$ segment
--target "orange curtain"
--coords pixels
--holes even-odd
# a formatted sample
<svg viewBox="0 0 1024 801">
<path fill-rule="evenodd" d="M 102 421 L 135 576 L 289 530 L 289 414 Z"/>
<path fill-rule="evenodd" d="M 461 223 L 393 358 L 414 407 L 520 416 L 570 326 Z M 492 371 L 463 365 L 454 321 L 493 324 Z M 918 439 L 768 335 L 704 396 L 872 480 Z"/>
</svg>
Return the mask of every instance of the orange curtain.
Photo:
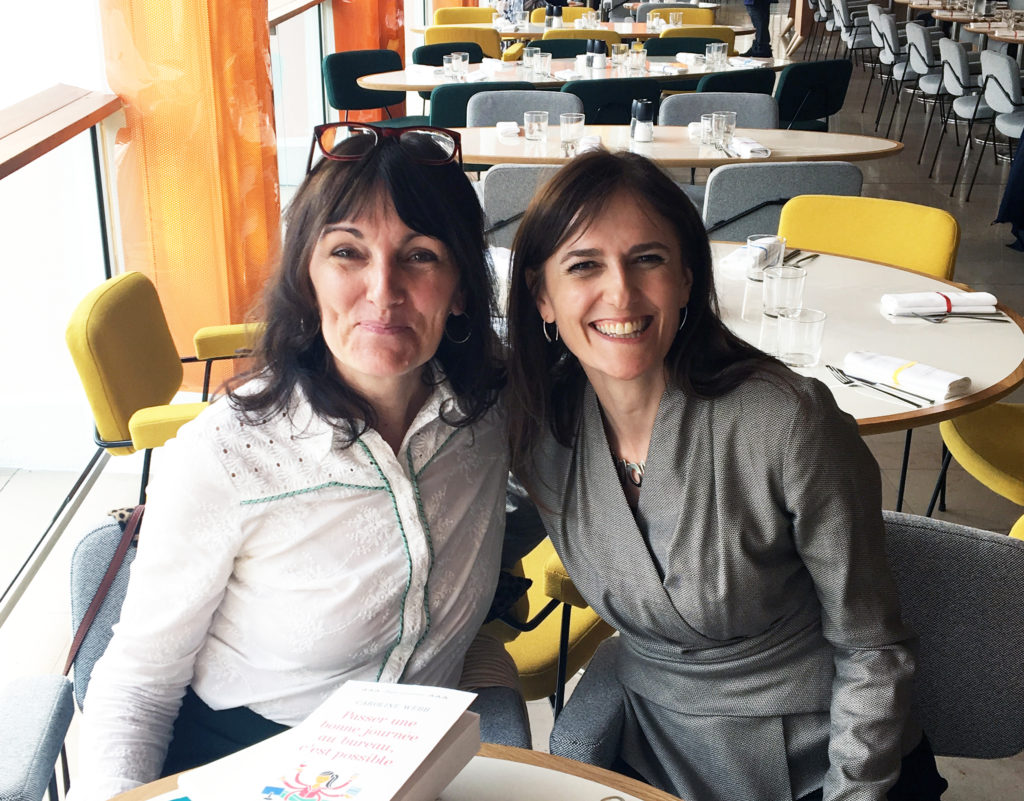
<svg viewBox="0 0 1024 801">
<path fill-rule="evenodd" d="M 118 133 L 115 157 L 117 198 L 126 269 L 143 271 L 155 281 L 180 353 L 192 353 L 191 339 L 196 327 L 244 320 L 267 279 L 270 259 L 278 252 L 280 207 L 271 84 L 266 0 L 100 0 L 108 82 L 124 103 L 126 124 Z"/>
<path fill-rule="evenodd" d="M 334 52 L 368 49 L 390 49 L 399 53 L 405 64 L 405 37 L 404 0 L 332 0 L 332 10 L 335 46 Z M 348 119 L 366 122 L 371 122 L 385 117 L 381 110 L 351 111 Z M 405 102 L 389 107 L 392 117 L 406 116 Z"/>
</svg>

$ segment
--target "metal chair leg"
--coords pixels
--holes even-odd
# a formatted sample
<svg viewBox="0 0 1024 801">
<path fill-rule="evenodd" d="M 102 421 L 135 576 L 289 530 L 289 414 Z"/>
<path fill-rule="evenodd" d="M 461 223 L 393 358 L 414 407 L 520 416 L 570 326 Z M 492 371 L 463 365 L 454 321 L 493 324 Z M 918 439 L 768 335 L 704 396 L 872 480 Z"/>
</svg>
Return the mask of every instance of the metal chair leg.
<svg viewBox="0 0 1024 801">
<path fill-rule="evenodd" d="M 564 705 L 564 696 L 566 679 L 570 626 L 572 606 L 565 602 L 562 606 L 562 614 L 556 680 L 556 687 L 553 714 L 557 718 Z"/>
<path fill-rule="evenodd" d="M 907 429 L 906 433 L 904 449 L 895 511 L 902 511 L 909 461 L 912 439 L 913 429 Z"/>
<path fill-rule="evenodd" d="M 946 475 L 952 455 L 947 449 L 942 460 L 942 465 L 926 512 L 926 517 L 931 517 L 940 494 L 940 492 L 944 492 Z M 944 503 L 940 508 L 941 512 L 945 510 Z"/>
</svg>

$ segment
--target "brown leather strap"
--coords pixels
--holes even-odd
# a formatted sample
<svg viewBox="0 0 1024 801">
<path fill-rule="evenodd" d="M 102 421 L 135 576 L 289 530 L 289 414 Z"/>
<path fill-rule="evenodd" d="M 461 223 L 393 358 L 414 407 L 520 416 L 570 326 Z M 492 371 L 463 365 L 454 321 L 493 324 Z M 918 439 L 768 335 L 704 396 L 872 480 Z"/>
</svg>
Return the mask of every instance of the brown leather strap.
<svg viewBox="0 0 1024 801">
<path fill-rule="evenodd" d="M 131 543 L 136 536 L 144 510 L 144 504 L 139 504 L 133 510 L 126 524 L 120 540 L 102 579 L 74 636 L 64 668 L 63 675 L 67 676 L 70 671 L 79 650 L 111 586 Z"/>
</svg>

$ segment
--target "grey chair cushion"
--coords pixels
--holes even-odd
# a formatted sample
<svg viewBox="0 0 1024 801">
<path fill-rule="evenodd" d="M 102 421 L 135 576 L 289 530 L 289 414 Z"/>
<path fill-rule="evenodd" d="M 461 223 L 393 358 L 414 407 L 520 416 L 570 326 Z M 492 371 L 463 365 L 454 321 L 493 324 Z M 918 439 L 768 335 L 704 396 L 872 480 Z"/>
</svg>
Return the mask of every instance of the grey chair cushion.
<svg viewBox="0 0 1024 801">
<path fill-rule="evenodd" d="M 84 535 L 73 552 L 71 563 L 71 596 L 72 632 L 76 631 L 94 596 L 120 539 L 122 530 L 116 521 L 112 519 Z M 119 620 L 121 606 L 126 592 L 131 564 L 135 554 L 135 546 L 128 548 L 125 558 L 79 651 L 74 664 L 74 695 L 80 709 L 83 704 L 92 670 L 96 662 L 106 649 L 112 635 L 112 626 Z"/>
<path fill-rule="evenodd" d="M 468 709 L 480 715 L 481 737 L 482 742 L 528 749 L 532 747 L 528 716 L 522 694 L 513 688 L 493 686 L 475 690 L 477 697 Z"/>
<path fill-rule="evenodd" d="M 523 212 L 541 184 L 557 170 L 555 166 L 499 164 L 490 168 L 483 176 L 483 206 L 487 222 L 489 243 L 494 246 L 510 248 L 519 222 L 515 217 Z"/>
<path fill-rule="evenodd" d="M 702 114 L 718 111 L 735 111 L 737 115 L 737 126 L 744 128 L 779 128 L 778 104 L 771 95 L 742 92 L 699 92 L 699 93 L 671 95 L 663 100 L 659 112 L 659 125 L 687 125 L 691 122 L 699 122 Z"/>
<path fill-rule="evenodd" d="M 750 235 L 777 230 L 782 204 L 769 205 L 745 215 L 714 230 L 714 226 L 766 201 L 787 200 L 797 195 L 810 194 L 859 195 L 862 187 L 862 172 L 855 165 L 844 162 L 791 162 L 785 163 L 726 164 L 714 169 L 707 180 L 702 216 L 712 238 L 720 240 L 743 241 Z"/>
<path fill-rule="evenodd" d="M 485 91 L 475 95 L 468 100 L 466 112 L 468 127 L 494 126 L 498 121 L 514 121 L 522 125 L 524 111 L 549 111 L 549 125 L 558 126 L 560 113 L 583 112 L 583 103 L 577 96 L 565 93 L 537 90 L 506 90 L 494 92 Z"/>
<path fill-rule="evenodd" d="M 0 801 L 40 801 L 45 794 L 74 711 L 70 681 L 62 676 L 29 676 L 16 680 L 0 690 Z"/>
<path fill-rule="evenodd" d="M 1019 619 L 1024 591 L 1024 542 L 994 533 L 917 516 L 886 512 L 887 550 L 899 591 L 904 619 L 919 637 L 919 662 L 915 683 L 915 709 L 937 755 L 983 758 L 1008 757 L 1024 750 L 1024 627 Z"/>
</svg>

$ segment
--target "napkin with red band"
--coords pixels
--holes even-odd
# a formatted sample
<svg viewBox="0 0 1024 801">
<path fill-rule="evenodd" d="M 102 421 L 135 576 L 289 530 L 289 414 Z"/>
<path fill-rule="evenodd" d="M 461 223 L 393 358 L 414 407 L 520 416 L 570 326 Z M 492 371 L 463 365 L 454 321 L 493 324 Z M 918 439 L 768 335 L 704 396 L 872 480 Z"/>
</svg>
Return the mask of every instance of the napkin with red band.
<svg viewBox="0 0 1024 801">
<path fill-rule="evenodd" d="M 957 313 L 989 313 L 996 312 L 997 297 L 987 292 L 970 292 L 951 289 L 947 291 L 900 293 L 883 294 L 880 302 L 882 313 L 891 316 L 911 316 L 918 314 Z"/>
</svg>

